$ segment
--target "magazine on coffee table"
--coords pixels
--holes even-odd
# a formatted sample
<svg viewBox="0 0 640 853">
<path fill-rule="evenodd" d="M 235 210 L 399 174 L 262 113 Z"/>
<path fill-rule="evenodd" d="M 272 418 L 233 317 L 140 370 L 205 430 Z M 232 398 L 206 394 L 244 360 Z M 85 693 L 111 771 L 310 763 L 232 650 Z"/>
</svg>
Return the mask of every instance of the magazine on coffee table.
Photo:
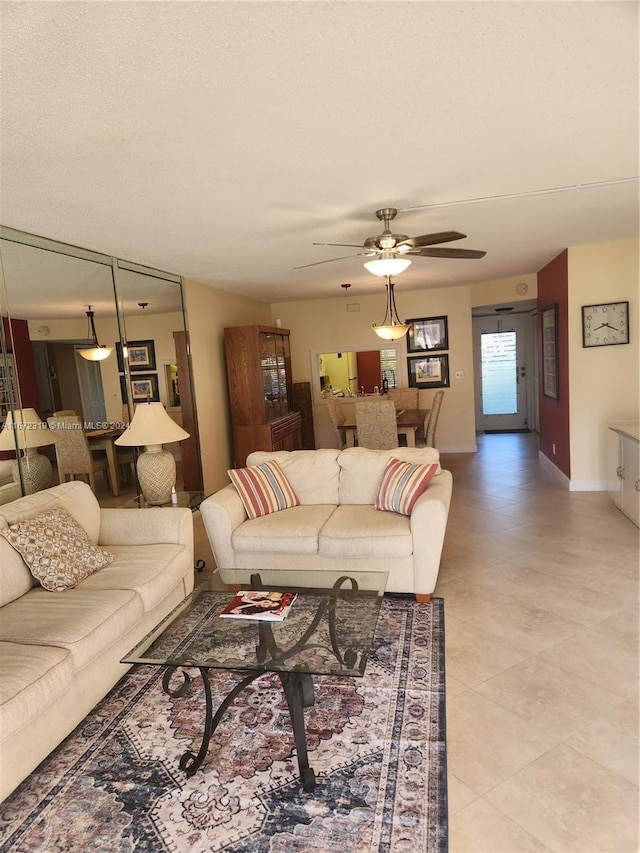
<svg viewBox="0 0 640 853">
<path fill-rule="evenodd" d="M 225 607 L 219 615 L 224 618 L 232 618 L 271 621 L 282 621 L 287 615 L 297 595 L 296 593 L 286 592 L 240 590 Z"/>
</svg>

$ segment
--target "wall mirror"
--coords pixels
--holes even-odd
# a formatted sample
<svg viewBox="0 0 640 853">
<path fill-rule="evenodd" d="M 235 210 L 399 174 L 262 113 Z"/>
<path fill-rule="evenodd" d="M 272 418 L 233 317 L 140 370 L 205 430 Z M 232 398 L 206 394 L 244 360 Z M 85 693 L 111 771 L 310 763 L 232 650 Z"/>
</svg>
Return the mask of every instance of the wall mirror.
<svg viewBox="0 0 640 853">
<path fill-rule="evenodd" d="M 7 412 L 33 408 L 44 421 L 56 411 L 73 410 L 87 426 L 126 424 L 134 410 L 132 377 L 148 376 L 147 387 L 157 389 L 157 396 L 175 420 L 191 434 L 191 438 L 175 446 L 175 453 L 181 457 L 185 489 L 201 489 L 202 479 L 193 393 L 177 395 L 178 388 L 192 388 L 181 277 L 1 226 L 0 231 L 0 306 L 3 321 L 1 326 L 0 415 L 4 424 Z M 94 314 L 95 329 L 100 346 L 114 348 L 104 361 L 88 361 L 78 355 L 78 350 L 87 346 L 91 337 L 87 312 L 89 304 Z M 139 365 L 148 367 L 144 373 L 129 368 L 127 341 L 144 343 L 132 351 Z M 53 447 L 40 449 L 55 461 Z M 16 459 L 15 451 L 0 456 Z"/>
<path fill-rule="evenodd" d="M 399 384 L 398 371 L 398 353 L 395 347 L 372 349 L 345 350 L 334 352 L 312 353 L 312 370 L 314 397 L 315 402 L 320 402 L 327 393 L 348 397 L 374 393 L 376 387 L 381 391 L 386 381 L 388 388 L 395 387 Z"/>
</svg>

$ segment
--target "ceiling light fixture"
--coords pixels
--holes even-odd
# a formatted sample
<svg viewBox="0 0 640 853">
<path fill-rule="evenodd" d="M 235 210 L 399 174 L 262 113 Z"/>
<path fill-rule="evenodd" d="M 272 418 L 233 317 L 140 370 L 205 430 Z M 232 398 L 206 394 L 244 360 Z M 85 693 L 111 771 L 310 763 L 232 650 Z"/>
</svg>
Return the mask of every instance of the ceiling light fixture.
<svg viewBox="0 0 640 853">
<path fill-rule="evenodd" d="M 101 361 L 109 357 L 113 348 L 100 345 L 97 336 L 94 320 L 94 311 L 91 310 L 90 304 L 86 313 L 88 322 L 88 334 L 91 344 L 88 348 L 77 349 L 77 352 L 85 359 L 89 361 Z"/>
<path fill-rule="evenodd" d="M 406 334 L 410 326 L 401 322 L 398 316 L 394 294 L 394 284 L 388 275 L 388 282 L 386 286 L 387 296 L 387 304 L 384 319 L 381 325 L 372 324 L 372 330 L 381 338 L 388 340 L 394 340 L 399 338 Z"/>
<path fill-rule="evenodd" d="M 376 259 L 364 263 L 364 267 L 371 273 L 378 276 L 387 276 L 396 275 L 406 270 L 411 263 L 411 259 L 398 257 L 394 252 L 382 251 Z"/>
</svg>

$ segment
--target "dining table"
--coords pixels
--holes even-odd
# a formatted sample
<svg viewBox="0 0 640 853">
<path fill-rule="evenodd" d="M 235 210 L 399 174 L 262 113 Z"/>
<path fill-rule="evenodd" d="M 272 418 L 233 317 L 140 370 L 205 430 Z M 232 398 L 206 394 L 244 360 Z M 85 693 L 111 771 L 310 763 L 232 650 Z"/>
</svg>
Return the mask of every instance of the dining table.
<svg viewBox="0 0 640 853">
<path fill-rule="evenodd" d="M 402 409 L 397 411 L 396 416 L 397 429 L 398 435 L 404 435 L 406 438 L 406 443 L 408 447 L 416 447 L 416 432 L 423 427 L 425 420 L 429 414 L 430 409 Z M 346 419 L 344 423 L 340 424 L 339 428 L 345 432 L 345 442 L 347 447 L 352 447 L 356 445 L 357 435 L 357 427 L 355 415 Z"/>
<path fill-rule="evenodd" d="M 124 430 L 120 428 L 107 427 L 109 428 L 85 430 L 85 434 L 88 442 L 91 449 L 103 449 L 106 454 L 110 483 L 113 496 L 119 496 L 119 481 L 116 451 L 114 443 L 117 438 L 122 435 Z"/>
</svg>

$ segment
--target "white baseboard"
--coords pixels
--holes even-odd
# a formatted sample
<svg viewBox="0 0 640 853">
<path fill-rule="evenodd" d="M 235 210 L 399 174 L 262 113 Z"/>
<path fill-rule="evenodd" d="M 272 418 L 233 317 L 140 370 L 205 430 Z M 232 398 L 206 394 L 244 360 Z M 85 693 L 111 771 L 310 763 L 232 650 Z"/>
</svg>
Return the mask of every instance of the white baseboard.
<svg viewBox="0 0 640 853">
<path fill-rule="evenodd" d="M 570 483 L 570 491 L 610 491 L 609 485 L 607 481 L 580 481 L 572 480 Z"/>
<path fill-rule="evenodd" d="M 585 481 L 571 480 L 541 451 L 539 451 L 539 460 L 550 473 L 570 491 L 574 492 L 591 491 L 611 491 L 611 484 L 605 480 L 589 480 Z"/>
<path fill-rule="evenodd" d="M 560 482 L 568 489 L 570 489 L 570 480 L 542 451 L 539 451 L 539 461 L 543 464 L 544 468 L 548 471 Z"/>
</svg>

